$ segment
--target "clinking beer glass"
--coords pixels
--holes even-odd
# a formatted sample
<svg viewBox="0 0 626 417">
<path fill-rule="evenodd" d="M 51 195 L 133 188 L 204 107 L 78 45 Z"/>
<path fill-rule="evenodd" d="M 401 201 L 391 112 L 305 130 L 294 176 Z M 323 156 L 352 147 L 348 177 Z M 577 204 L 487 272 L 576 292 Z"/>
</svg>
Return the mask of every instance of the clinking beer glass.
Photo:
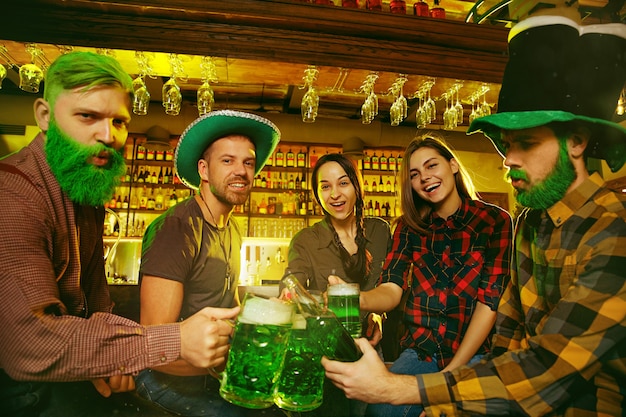
<svg viewBox="0 0 626 417">
<path fill-rule="evenodd" d="M 327 291 L 328 303 L 328 308 L 332 310 L 348 331 L 352 337 L 357 338 L 361 336 L 362 328 L 360 314 L 360 287 L 358 283 L 343 283 L 330 286 Z"/>
<path fill-rule="evenodd" d="M 294 320 L 279 378 L 275 386 L 274 400 L 276 405 L 283 409 L 291 411 L 309 411 L 321 406 L 323 399 L 323 389 L 325 373 L 321 363 L 322 354 L 317 346 L 317 342 L 309 335 L 305 318 L 300 314 L 295 314 Z"/>
<path fill-rule="evenodd" d="M 291 327 L 294 308 L 293 304 L 283 302 L 276 299 L 267 299 L 247 292 L 242 306 L 242 310 L 237 319 L 226 367 L 221 379 L 220 394 L 225 400 L 237 405 L 254 409 L 268 408 L 274 404 L 274 386 L 285 351 Z"/>
<path fill-rule="evenodd" d="M 331 310 L 323 308 L 292 274 L 290 274 L 283 278 L 282 283 L 288 290 L 292 301 L 296 304 L 299 312 L 305 318 L 308 336 L 317 343 L 317 347 L 323 355 L 330 359 L 348 362 L 357 360 L 363 355 L 350 334 Z"/>
</svg>

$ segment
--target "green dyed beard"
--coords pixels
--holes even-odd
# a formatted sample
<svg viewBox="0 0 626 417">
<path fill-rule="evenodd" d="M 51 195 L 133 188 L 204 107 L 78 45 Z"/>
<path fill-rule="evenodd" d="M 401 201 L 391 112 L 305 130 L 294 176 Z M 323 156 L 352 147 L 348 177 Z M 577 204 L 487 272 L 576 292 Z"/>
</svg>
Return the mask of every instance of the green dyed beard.
<svg viewBox="0 0 626 417">
<path fill-rule="evenodd" d="M 99 206 L 110 200 L 113 195 L 115 187 L 119 185 L 121 176 L 125 173 L 125 164 L 122 154 L 114 149 L 101 143 L 91 146 L 82 145 L 61 131 L 55 121 L 51 120 L 46 134 L 47 138 L 45 145 L 46 159 L 61 188 L 68 196 L 72 202 L 82 205 Z M 111 154 L 107 167 L 99 167 L 87 162 L 93 157 L 103 151 L 107 151 Z"/>
<path fill-rule="evenodd" d="M 569 159 L 567 150 L 567 146 L 564 141 L 560 141 L 559 155 L 555 166 L 550 174 L 542 181 L 526 190 L 516 190 L 516 199 L 522 205 L 530 208 L 543 210 L 552 206 L 564 197 L 568 189 L 576 178 L 576 173 L 573 165 Z M 507 177 L 517 179 L 529 181 L 525 171 L 516 169 L 512 169 L 508 172 Z"/>
</svg>

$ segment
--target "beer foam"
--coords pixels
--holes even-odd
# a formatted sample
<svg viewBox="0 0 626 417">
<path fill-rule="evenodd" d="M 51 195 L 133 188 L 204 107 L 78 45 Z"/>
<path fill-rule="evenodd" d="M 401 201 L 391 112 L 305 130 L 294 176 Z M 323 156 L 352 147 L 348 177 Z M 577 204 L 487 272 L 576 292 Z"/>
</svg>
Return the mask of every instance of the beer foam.
<svg viewBox="0 0 626 417">
<path fill-rule="evenodd" d="M 277 299 L 267 299 L 259 297 L 246 297 L 245 304 L 243 310 L 238 319 L 240 321 L 245 323 L 258 324 L 284 325 L 291 323 L 294 310 L 293 305 L 285 303 Z"/>
<path fill-rule="evenodd" d="M 302 314 L 295 314 L 293 318 L 293 323 L 292 328 L 298 330 L 306 329 L 306 320 Z"/>
<path fill-rule="evenodd" d="M 337 285 L 332 285 L 328 287 L 328 295 L 337 296 L 359 295 L 360 291 L 358 285 L 344 284 L 335 284 Z"/>
</svg>

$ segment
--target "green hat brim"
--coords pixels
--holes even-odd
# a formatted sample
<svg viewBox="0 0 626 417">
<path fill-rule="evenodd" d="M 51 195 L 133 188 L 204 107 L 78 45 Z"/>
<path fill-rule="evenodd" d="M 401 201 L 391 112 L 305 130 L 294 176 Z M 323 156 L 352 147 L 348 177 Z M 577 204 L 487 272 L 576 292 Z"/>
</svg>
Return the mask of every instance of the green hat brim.
<svg viewBox="0 0 626 417">
<path fill-rule="evenodd" d="M 468 135 L 479 131 L 489 138 L 501 155 L 505 157 L 505 151 L 501 141 L 501 130 L 519 130 L 533 128 L 548 124 L 552 122 L 568 122 L 577 120 L 588 123 L 597 131 L 594 142 L 588 145 L 588 156 L 605 160 L 612 172 L 618 171 L 626 161 L 626 128 L 617 123 L 601 119 L 578 115 L 563 111 L 542 110 L 538 111 L 504 112 L 478 118 L 473 121 L 467 131 Z"/>
<path fill-rule="evenodd" d="M 255 175 L 260 172 L 280 141 L 280 131 L 271 121 L 254 114 L 231 110 L 219 110 L 203 115 L 190 124 L 182 134 L 176 149 L 175 158 L 176 174 L 185 185 L 197 190 L 201 182 L 197 165 L 207 147 L 215 141 L 226 136 L 236 134 L 248 137 L 254 143 L 256 156 Z"/>
</svg>

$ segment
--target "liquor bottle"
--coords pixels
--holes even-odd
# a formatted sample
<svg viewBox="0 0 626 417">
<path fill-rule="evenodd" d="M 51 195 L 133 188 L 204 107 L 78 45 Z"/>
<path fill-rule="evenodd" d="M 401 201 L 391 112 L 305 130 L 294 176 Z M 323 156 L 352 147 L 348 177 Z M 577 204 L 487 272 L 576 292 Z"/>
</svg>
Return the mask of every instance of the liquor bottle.
<svg viewBox="0 0 626 417">
<path fill-rule="evenodd" d="M 153 150 L 148 149 L 147 151 L 146 149 L 146 160 L 154 160 L 155 158 L 155 151 Z"/>
<path fill-rule="evenodd" d="M 367 215 L 369 216 L 373 216 L 373 208 L 372 201 L 370 200 L 368 201 L 367 210 Z"/>
<path fill-rule="evenodd" d="M 280 148 L 276 151 L 275 166 L 280 167 L 286 166 L 284 164 L 284 154 Z"/>
<path fill-rule="evenodd" d="M 307 189 L 307 185 L 306 174 L 303 174 L 301 178 L 301 188 L 302 190 L 306 190 Z"/>
<path fill-rule="evenodd" d="M 375 151 L 373 155 L 371 158 L 371 169 L 374 170 L 379 170 L 380 168 L 379 158 L 376 153 Z"/>
<path fill-rule="evenodd" d="M 172 169 L 168 168 L 165 170 L 165 174 L 163 176 L 163 184 L 169 184 L 171 176 L 171 170 Z"/>
<path fill-rule="evenodd" d="M 295 189 L 295 184 L 294 179 L 292 174 L 289 175 L 288 189 L 292 190 Z"/>
<path fill-rule="evenodd" d="M 376 201 L 374 211 L 374 216 L 379 217 L 380 217 L 381 214 L 381 210 L 379 201 Z"/>
<path fill-rule="evenodd" d="M 389 177 L 388 176 L 385 186 L 385 192 L 394 192 L 392 184 Z"/>
<path fill-rule="evenodd" d="M 124 200 L 122 202 L 121 208 L 124 209 L 128 209 L 129 207 L 129 200 L 128 195 L 125 195 Z"/>
<path fill-rule="evenodd" d="M 430 17 L 440 19 L 445 19 L 446 17 L 445 9 L 439 5 L 439 0 L 434 0 L 434 6 L 430 11 Z"/>
<path fill-rule="evenodd" d="M 263 176 L 261 180 L 261 188 L 267 188 L 267 181 L 265 176 Z"/>
<path fill-rule="evenodd" d="M 140 143 L 137 147 L 136 158 L 138 160 L 144 160 L 145 158 L 146 151 L 145 147 L 141 144 Z"/>
<path fill-rule="evenodd" d="M 421 0 L 419 1 L 414 3 L 413 7 L 415 16 L 425 17 L 429 17 L 430 16 L 429 11 L 429 7 L 428 5 L 425 1 Z"/>
<path fill-rule="evenodd" d="M 135 182 L 138 182 L 143 183 L 144 181 L 144 177 L 145 173 L 144 168 L 142 165 L 139 169 L 139 173 L 136 179 L 135 178 Z"/>
<path fill-rule="evenodd" d="M 159 187 L 156 194 L 155 199 L 155 210 L 163 210 L 164 208 L 164 197 L 161 186 Z"/>
<path fill-rule="evenodd" d="M 296 178 L 295 183 L 295 188 L 296 190 L 300 190 L 301 188 L 301 180 L 299 174 Z"/>
<path fill-rule="evenodd" d="M 363 169 L 366 170 L 370 170 L 371 168 L 371 158 L 367 152 L 364 153 L 363 162 Z"/>
<path fill-rule="evenodd" d="M 297 155 L 297 159 L 296 163 L 297 167 L 302 167 L 300 168 L 306 167 L 306 156 L 305 149 L 301 148 Z"/>
<path fill-rule="evenodd" d="M 287 271 L 287 275 L 280 281 L 287 291 L 287 298 L 292 302 L 296 304 L 298 312 L 305 318 L 307 332 L 311 340 L 317 341 L 318 347 L 324 355 L 331 359 L 346 362 L 352 362 L 358 360 L 362 355 L 362 353 L 352 337 L 331 310 L 323 307 L 304 287 L 290 271 Z"/>
<path fill-rule="evenodd" d="M 396 163 L 396 159 L 393 155 L 391 153 L 388 159 L 388 167 L 390 171 L 396 171 L 397 167 Z"/>
<path fill-rule="evenodd" d="M 371 191 L 374 192 L 378 192 L 378 187 L 376 181 L 377 180 L 373 180 L 372 182 Z"/>
<path fill-rule="evenodd" d="M 124 178 L 124 182 L 128 183 L 131 182 L 131 170 L 130 166 L 127 166 L 126 171 Z"/>
<path fill-rule="evenodd" d="M 163 167 L 160 167 L 159 173 L 157 178 L 157 182 L 158 184 L 162 184 L 164 183 L 163 180 L 164 176 L 163 175 Z"/>
<path fill-rule="evenodd" d="M 396 14 L 406 14 L 406 2 L 403 0 L 391 0 L 389 4 L 390 8 L 390 12 Z"/>
<path fill-rule="evenodd" d="M 316 163 L 317 163 L 318 157 L 314 148 L 312 152 L 309 156 L 309 166 L 310 168 L 314 168 Z"/>
<path fill-rule="evenodd" d="M 286 166 L 289 167 L 294 167 L 295 165 L 295 154 L 293 153 L 291 148 L 290 147 L 286 155 Z"/>
<path fill-rule="evenodd" d="M 366 0 L 366 10 L 382 11 L 382 0 Z"/>
<path fill-rule="evenodd" d="M 384 192 L 385 190 L 385 186 L 382 177 L 382 175 L 380 175 L 379 178 L 378 187 L 378 191 L 380 192 Z"/>
<path fill-rule="evenodd" d="M 172 161 L 174 157 L 174 151 L 170 149 L 165 152 L 165 160 L 168 161 Z"/>
<path fill-rule="evenodd" d="M 367 179 L 365 179 L 364 184 L 364 191 L 369 192 L 371 192 L 371 189 Z"/>
<path fill-rule="evenodd" d="M 147 209 L 149 210 L 153 210 L 155 209 L 155 205 L 154 190 L 150 188 L 150 192 L 147 201 Z"/>
<path fill-rule="evenodd" d="M 384 152 L 383 153 L 380 158 L 379 163 L 380 161 L 380 169 L 384 171 L 388 170 L 388 160 Z"/>
<path fill-rule="evenodd" d="M 403 159 L 401 154 L 398 154 L 397 158 L 396 159 L 397 170 L 400 170 L 402 165 Z"/>
<path fill-rule="evenodd" d="M 115 202 L 115 206 L 113 206 L 117 209 L 121 209 L 122 207 L 122 200 L 119 194 L 118 194 L 116 199 Z"/>
<path fill-rule="evenodd" d="M 163 161 L 164 159 L 165 152 L 163 151 L 156 151 L 155 156 L 155 160 L 158 161 Z"/>
<path fill-rule="evenodd" d="M 139 200 L 140 201 L 139 208 L 142 209 L 147 209 L 147 207 L 148 195 L 146 186 L 144 186 L 143 189 L 142 193 Z"/>
</svg>

